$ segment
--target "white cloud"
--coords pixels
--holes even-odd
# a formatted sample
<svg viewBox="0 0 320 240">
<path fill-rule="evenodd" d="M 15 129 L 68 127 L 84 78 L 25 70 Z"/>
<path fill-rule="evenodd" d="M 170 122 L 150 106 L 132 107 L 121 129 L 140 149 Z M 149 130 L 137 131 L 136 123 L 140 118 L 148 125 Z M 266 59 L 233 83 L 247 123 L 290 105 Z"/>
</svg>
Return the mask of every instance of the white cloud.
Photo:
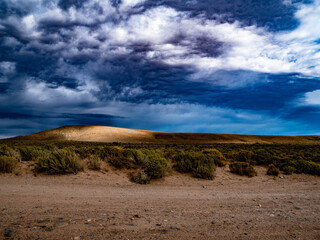
<svg viewBox="0 0 320 240">
<path fill-rule="evenodd" d="M 314 90 L 316 91 L 308 92 L 305 94 L 304 103 L 308 105 L 320 105 L 320 90 Z"/>
<path fill-rule="evenodd" d="M 125 11 L 129 9 L 145 2 L 147 0 L 122 0 L 121 2 L 120 9 L 121 11 Z"/>
<path fill-rule="evenodd" d="M 29 79 L 26 83 L 25 90 L 22 101 L 24 101 L 24 106 L 29 106 L 45 108 L 49 108 L 62 109 L 70 105 L 85 104 L 96 102 L 97 100 L 93 95 L 92 91 L 96 90 L 95 86 L 91 84 L 85 85 L 76 89 L 70 89 L 63 86 L 60 86 L 56 88 L 50 88 L 46 83 L 33 79 Z"/>
<path fill-rule="evenodd" d="M 145 59 L 150 61 L 155 60 L 171 65 L 187 65 L 193 67 L 197 72 L 188 79 L 192 81 L 210 80 L 218 70 L 240 70 L 274 74 L 295 72 L 313 77 L 320 76 L 320 43 L 315 41 L 320 39 L 320 0 L 316 0 L 312 5 L 301 5 L 295 16 L 300 22 L 299 28 L 291 31 L 276 33 L 268 32 L 263 28 L 259 28 L 255 26 L 243 27 L 240 22 L 228 23 L 222 23 L 212 20 L 207 20 L 204 16 L 190 17 L 187 12 L 181 12 L 165 6 L 154 7 L 146 11 L 128 16 L 126 12 L 144 2 L 144 0 L 124 0 L 120 5 L 120 11 L 113 7 L 109 1 L 92 0 L 85 2 L 82 8 L 78 9 L 72 7 L 65 11 L 59 9 L 56 2 L 42 6 L 37 0 L 32 14 L 25 17 L 21 20 L 25 28 L 21 27 L 25 35 L 34 41 L 26 45 L 26 49 L 33 46 L 42 47 L 65 59 L 87 56 L 94 56 L 98 63 L 101 59 L 111 59 L 113 56 L 131 54 L 130 44 L 148 44 L 150 48 L 145 55 Z M 70 29 L 60 31 L 64 34 L 72 36 L 72 43 L 66 42 L 62 39 L 56 44 L 44 44 L 36 40 L 41 34 L 35 30 L 40 21 L 53 21 L 58 23 L 99 24 L 99 28 L 93 29 L 87 26 L 78 26 Z M 206 37 L 207 41 L 217 41 L 222 43 L 221 55 L 213 56 L 207 55 L 203 52 L 194 51 L 196 39 L 202 37 Z M 214 82 L 212 84 L 231 86 L 230 80 Z M 79 50 L 78 45 L 84 43 L 96 47 L 91 49 L 84 48 Z M 5 20 L 19 26 L 18 18 L 11 17 Z M 180 35 L 182 37 L 180 42 L 170 41 Z M 118 21 L 108 20 L 110 16 Z M 290 1 L 284 1 L 285 4 L 291 4 Z M 105 41 L 97 40 L 105 37 Z M 234 83 L 234 87 L 242 85 Z M 95 7 L 98 2 L 100 8 Z M 20 51 L 24 53 L 24 47 Z M 57 39 L 58 36 L 51 35 Z"/>
</svg>

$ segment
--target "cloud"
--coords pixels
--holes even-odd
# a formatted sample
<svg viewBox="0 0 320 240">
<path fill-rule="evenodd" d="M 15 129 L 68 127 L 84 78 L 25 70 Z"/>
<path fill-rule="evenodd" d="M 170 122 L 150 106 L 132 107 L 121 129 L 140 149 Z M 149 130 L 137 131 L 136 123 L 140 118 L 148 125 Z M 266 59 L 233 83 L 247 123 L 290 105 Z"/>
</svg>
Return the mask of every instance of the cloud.
<svg viewBox="0 0 320 240">
<path fill-rule="evenodd" d="M 111 102 L 106 106 L 97 108 L 93 108 L 88 111 L 93 112 L 107 112 L 124 117 L 115 124 L 119 127 L 126 126 L 135 128 L 174 132 L 201 132 L 224 133 L 253 134 L 285 134 L 296 135 L 309 133 L 320 132 L 319 126 L 317 129 L 311 127 L 307 124 L 303 124 L 305 128 L 299 128 L 301 123 L 291 120 L 283 120 L 279 118 L 264 114 L 260 114 L 250 111 L 236 110 L 225 108 L 210 107 L 196 104 L 139 104 L 120 102 Z"/>
<path fill-rule="evenodd" d="M 7 113 L 9 108 L 15 109 L 9 119 L 21 119 L 18 114 L 46 115 L 46 120 L 36 117 L 38 125 L 28 120 L 34 130 L 66 123 L 101 123 L 100 115 L 72 117 L 66 113 L 100 114 L 125 117 L 106 123 L 122 126 L 167 130 L 218 131 L 225 124 L 228 133 L 241 131 L 251 124 L 253 133 L 300 132 L 289 129 L 298 121 L 304 122 L 306 132 L 316 127 L 315 118 L 319 116 L 317 110 L 303 109 L 298 101 L 302 97 L 307 104 L 318 107 L 317 99 L 320 68 L 320 37 L 317 29 L 320 13 L 320 1 L 287 1 L 273 0 L 268 2 L 246 1 L 239 0 L 231 2 L 221 0 L 200 1 L 164 0 L 160 1 L 128 0 L 119 1 L 81 0 L 29 0 L 4 0 L 0 6 L 0 110 Z M 308 119 L 302 121 L 299 111 L 308 115 Z M 48 114 L 49 109 L 53 115 Z"/>
<path fill-rule="evenodd" d="M 308 105 L 320 105 L 320 90 L 314 90 L 316 91 L 309 92 L 308 91 L 305 95 L 304 103 Z"/>
</svg>

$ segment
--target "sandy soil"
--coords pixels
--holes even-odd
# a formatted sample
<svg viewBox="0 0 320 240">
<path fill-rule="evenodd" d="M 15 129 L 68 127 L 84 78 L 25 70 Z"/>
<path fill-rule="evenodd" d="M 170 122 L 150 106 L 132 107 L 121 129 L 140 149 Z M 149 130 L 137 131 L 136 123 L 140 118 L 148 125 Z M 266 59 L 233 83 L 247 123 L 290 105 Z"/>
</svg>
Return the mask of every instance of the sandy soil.
<svg viewBox="0 0 320 240">
<path fill-rule="evenodd" d="M 14 230 L 13 239 L 256 239 L 320 239 L 320 177 L 304 175 L 298 175 L 274 177 L 266 176 L 264 168 L 258 168 L 258 176 L 254 178 L 241 177 L 230 173 L 227 168 L 219 168 L 215 179 L 211 181 L 196 179 L 177 173 L 163 180 L 157 181 L 145 186 L 131 183 L 124 172 L 110 170 L 106 173 L 87 171 L 76 175 L 62 176 L 33 176 L 31 172 L 25 171 L 20 176 L 10 175 L 0 175 L 0 239 L 5 238 L 4 234 L 6 229 L 10 228 Z"/>
</svg>

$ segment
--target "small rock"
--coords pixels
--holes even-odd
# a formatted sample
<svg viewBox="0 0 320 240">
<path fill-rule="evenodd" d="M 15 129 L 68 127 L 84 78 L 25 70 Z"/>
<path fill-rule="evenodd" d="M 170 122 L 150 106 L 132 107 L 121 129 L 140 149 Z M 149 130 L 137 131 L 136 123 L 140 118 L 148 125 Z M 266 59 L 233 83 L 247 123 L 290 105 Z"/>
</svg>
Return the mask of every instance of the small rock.
<svg viewBox="0 0 320 240">
<path fill-rule="evenodd" d="M 295 209 L 300 210 L 301 208 L 302 207 L 296 206 L 295 205 Z"/>
<path fill-rule="evenodd" d="M 77 236 L 77 237 L 72 238 L 75 240 L 80 240 L 80 237 Z"/>
<path fill-rule="evenodd" d="M 133 223 L 129 223 L 125 225 L 129 226 L 135 226 L 135 224 Z"/>
<path fill-rule="evenodd" d="M 38 223 L 47 223 L 49 221 L 47 220 L 38 220 Z"/>
<path fill-rule="evenodd" d="M 136 218 L 140 218 L 140 215 L 136 214 L 133 216 Z"/>
<path fill-rule="evenodd" d="M 91 237 L 92 237 L 96 234 L 93 233 L 91 233 L 86 236 Z"/>
<path fill-rule="evenodd" d="M 36 224 L 36 225 L 31 226 L 33 227 L 46 228 L 48 226 L 44 225 L 40 225 Z"/>
<path fill-rule="evenodd" d="M 56 221 L 56 226 L 59 227 L 63 227 L 68 225 L 68 223 L 64 221 L 58 221 L 57 223 Z"/>
<path fill-rule="evenodd" d="M 45 231 L 49 232 L 53 231 L 53 228 L 49 227 L 50 228 L 46 228 Z"/>
<path fill-rule="evenodd" d="M 12 237 L 14 233 L 14 229 L 10 228 L 6 228 L 5 231 L 5 235 L 4 233 L 5 237 Z"/>
<path fill-rule="evenodd" d="M 156 226 L 161 226 L 161 224 L 157 223 Z"/>
<path fill-rule="evenodd" d="M 211 224 L 215 224 L 215 221 L 211 221 Z"/>
<path fill-rule="evenodd" d="M 169 210 L 166 210 L 162 211 L 162 213 L 170 213 L 170 211 Z"/>
<path fill-rule="evenodd" d="M 166 229 L 161 229 L 157 231 L 160 231 L 158 232 L 164 233 L 168 233 L 168 230 Z"/>
<path fill-rule="evenodd" d="M 180 228 L 175 226 L 171 226 L 170 229 L 173 230 L 180 230 Z"/>
</svg>

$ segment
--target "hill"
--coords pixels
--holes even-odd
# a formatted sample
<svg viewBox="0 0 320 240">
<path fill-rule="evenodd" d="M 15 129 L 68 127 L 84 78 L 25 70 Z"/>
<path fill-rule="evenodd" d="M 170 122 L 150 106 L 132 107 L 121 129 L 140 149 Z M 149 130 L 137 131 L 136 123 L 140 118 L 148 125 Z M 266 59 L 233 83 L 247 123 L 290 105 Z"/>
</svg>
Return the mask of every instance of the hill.
<svg viewBox="0 0 320 240">
<path fill-rule="evenodd" d="M 3 141 L 71 141 L 98 142 L 112 142 L 135 143 L 247 143 L 251 144 L 255 143 L 272 144 L 276 143 L 279 144 L 285 143 L 294 144 L 313 144 L 320 143 L 320 136 L 282 136 L 260 135 L 219 134 L 207 133 L 173 133 L 159 132 L 143 130 L 120 128 L 115 127 L 99 126 L 69 125 L 71 126 L 64 126 L 59 128 L 43 131 L 29 135 L 16 137 L 2 140 Z"/>
</svg>

